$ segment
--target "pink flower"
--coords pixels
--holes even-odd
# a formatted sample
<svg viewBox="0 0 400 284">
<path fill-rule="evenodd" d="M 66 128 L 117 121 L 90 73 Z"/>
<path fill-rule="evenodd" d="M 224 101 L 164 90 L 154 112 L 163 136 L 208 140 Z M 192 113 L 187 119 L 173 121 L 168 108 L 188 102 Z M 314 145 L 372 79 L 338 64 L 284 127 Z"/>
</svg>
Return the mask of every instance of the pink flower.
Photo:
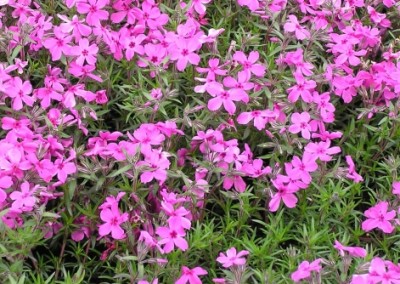
<svg viewBox="0 0 400 284">
<path fill-rule="evenodd" d="M 310 263 L 308 261 L 304 261 L 301 263 L 296 271 L 292 273 L 291 278 L 291 279 L 297 283 L 298 282 L 303 279 L 309 278 L 311 276 L 311 272 L 319 272 L 322 268 L 320 264 L 320 263 L 323 259 L 317 259 Z"/>
<path fill-rule="evenodd" d="M 175 44 L 170 47 L 169 51 L 171 60 L 177 61 L 177 69 L 182 72 L 186 67 L 188 63 L 196 65 L 200 62 L 200 56 L 194 52 L 198 49 L 199 44 L 197 39 L 178 39 Z"/>
<path fill-rule="evenodd" d="M 247 77 L 250 78 L 251 74 L 252 73 L 258 77 L 260 77 L 264 76 L 266 68 L 263 65 L 254 63 L 257 62 L 259 58 L 259 53 L 256 51 L 251 51 L 248 57 L 241 51 L 238 51 L 234 53 L 233 59 L 242 65 L 243 69 L 247 74 Z"/>
<path fill-rule="evenodd" d="M 48 49 L 49 49 L 52 56 L 52 60 L 55 61 L 60 60 L 62 54 L 67 55 L 71 55 L 72 47 L 68 44 L 72 41 L 72 36 L 66 34 L 62 31 L 60 27 L 55 27 L 54 30 L 54 38 L 49 38 L 45 40 L 44 39 L 43 45 Z"/>
<path fill-rule="evenodd" d="M 256 11 L 258 8 L 259 10 L 260 4 L 258 0 L 237 0 L 238 4 L 241 6 L 246 6 L 252 11 Z"/>
<path fill-rule="evenodd" d="M 98 48 L 96 44 L 89 45 L 89 43 L 88 39 L 84 38 L 83 38 L 79 40 L 79 46 L 74 48 L 74 55 L 78 56 L 76 59 L 76 63 L 79 65 L 83 66 L 85 62 L 85 60 L 88 64 L 93 65 L 96 63 L 97 59 Z"/>
<path fill-rule="evenodd" d="M 347 155 L 345 158 L 348 165 L 348 172 L 346 176 L 348 178 L 353 180 L 357 183 L 363 181 L 363 179 L 355 170 L 355 165 L 351 157 L 352 156 Z"/>
<path fill-rule="evenodd" d="M 203 4 L 207 4 L 211 2 L 211 0 L 194 0 L 192 1 L 192 5 L 191 7 L 200 15 L 204 15 L 206 12 L 206 6 Z"/>
<path fill-rule="evenodd" d="M 293 103 L 297 101 L 300 96 L 301 96 L 302 100 L 308 103 L 313 101 L 312 92 L 316 86 L 316 82 L 313 80 L 305 80 L 302 74 L 298 72 L 294 72 L 294 76 L 296 80 L 296 85 L 292 86 L 293 87 L 288 88 L 289 94 L 288 98 L 289 102 Z"/>
<path fill-rule="evenodd" d="M 142 34 L 140 34 L 136 36 L 130 36 L 123 39 L 122 42 L 125 49 L 125 51 L 126 59 L 129 61 L 134 57 L 135 53 L 142 55 L 144 54 L 144 47 L 140 44 L 146 39 L 146 35 Z"/>
<path fill-rule="evenodd" d="M 327 141 L 323 141 L 315 143 L 309 142 L 305 147 L 305 152 L 311 154 L 314 159 L 318 158 L 322 161 L 331 161 L 332 159 L 332 155 L 336 154 L 341 152 L 341 151 L 340 147 L 336 146 L 334 147 L 330 147 L 331 142 L 332 141 L 328 140 Z"/>
<path fill-rule="evenodd" d="M 349 253 L 349 255 L 356 257 L 365 257 L 367 254 L 366 250 L 364 248 L 358 247 L 350 247 L 342 245 L 339 241 L 335 240 L 335 243 L 334 248 L 336 248 L 339 252 L 341 256 L 343 256 L 345 255 L 345 251 Z"/>
<path fill-rule="evenodd" d="M 392 193 L 398 195 L 399 197 L 400 193 L 400 181 L 395 181 L 394 183 L 393 181 L 392 188 Z"/>
<path fill-rule="evenodd" d="M 29 80 L 24 82 L 23 83 L 20 77 L 15 77 L 7 83 L 6 88 L 6 92 L 9 97 L 13 99 L 12 102 L 12 108 L 17 111 L 22 109 L 23 107 L 23 102 L 27 105 L 31 107 L 32 107 L 35 101 L 35 99 L 30 96 L 29 96 L 32 92 L 32 86 Z"/>
<path fill-rule="evenodd" d="M 289 208 L 293 208 L 297 205 L 298 200 L 295 194 L 294 194 L 297 190 L 293 189 L 289 189 L 289 188 L 281 179 L 277 178 L 278 179 L 272 180 L 272 182 L 277 191 L 272 197 L 269 203 L 269 211 L 274 212 L 278 210 L 280 203 L 281 199 L 285 205 Z"/>
<path fill-rule="evenodd" d="M 284 30 L 287 32 L 294 32 L 297 39 L 302 40 L 307 39 L 305 38 L 309 39 L 311 36 L 309 32 L 306 28 L 302 27 L 298 21 L 297 17 L 293 15 L 290 15 L 288 16 L 289 20 L 285 23 L 284 28 Z"/>
<path fill-rule="evenodd" d="M 108 11 L 102 10 L 109 2 L 108 0 L 84 0 L 82 1 L 78 1 L 77 5 L 77 11 L 81 14 L 87 14 L 86 18 L 86 22 L 90 25 L 95 26 L 101 26 L 100 21 L 103 20 L 107 20 L 109 15 Z"/>
<path fill-rule="evenodd" d="M 177 284 L 187 284 L 185 283 L 194 284 L 201 284 L 202 282 L 198 276 L 202 275 L 206 275 L 208 274 L 207 271 L 200 267 L 196 267 L 192 269 L 189 268 L 185 266 L 183 266 L 182 269 L 182 274 L 180 278 L 174 283 Z"/>
<path fill-rule="evenodd" d="M 72 32 L 72 34 L 75 39 L 76 40 L 80 40 L 82 36 L 87 37 L 92 33 L 92 29 L 88 26 L 84 24 L 86 20 L 79 20 L 78 16 L 74 15 L 70 21 L 66 16 L 62 15 L 58 15 L 59 18 L 65 22 L 65 23 L 60 24 L 61 31 L 64 33 L 68 34 Z"/>
<path fill-rule="evenodd" d="M 207 78 L 212 79 L 212 81 L 215 81 L 216 74 L 217 75 L 225 76 L 227 74 L 227 70 L 222 69 L 222 68 L 223 67 L 218 64 L 220 63 L 218 58 L 213 58 L 208 61 L 208 66 L 210 67 L 206 68 L 196 67 L 196 70 L 200 73 L 207 73 Z"/>
<path fill-rule="evenodd" d="M 311 120 L 310 114 L 307 112 L 302 112 L 301 114 L 299 113 L 294 113 L 292 114 L 291 119 L 292 125 L 290 125 L 289 130 L 292 133 L 297 133 L 301 132 L 303 138 L 309 140 L 311 136 L 309 131 L 312 131 L 310 123 L 310 118 Z"/>
<path fill-rule="evenodd" d="M 187 241 L 184 238 L 186 234 L 182 226 L 174 223 L 170 223 L 168 227 L 158 227 L 156 230 L 156 234 L 160 236 L 161 238 L 158 243 L 165 246 L 163 246 L 163 250 L 166 254 L 167 253 L 171 252 L 175 247 L 176 245 L 180 250 L 184 251 L 188 249 L 188 245 Z"/>
<path fill-rule="evenodd" d="M 12 209 L 17 210 L 28 211 L 32 211 L 34 206 L 37 202 L 37 198 L 33 195 L 36 191 L 38 188 L 38 186 L 34 186 L 31 190 L 29 182 L 25 181 L 27 182 L 22 183 L 21 187 L 21 191 L 13 191 L 10 195 L 10 199 L 14 200 L 12 204 Z"/>
<path fill-rule="evenodd" d="M 234 92 L 231 90 L 225 90 L 221 84 L 217 83 L 215 83 L 214 85 L 207 90 L 210 95 L 215 97 L 209 100 L 207 105 L 209 110 L 214 111 L 218 111 L 223 104 L 225 110 L 231 115 L 235 114 L 236 109 L 236 105 L 235 105 L 234 101 L 237 101 L 246 100 L 247 96 L 245 97 L 240 93 L 236 92 Z"/>
<path fill-rule="evenodd" d="M 121 228 L 121 224 L 128 221 L 129 217 L 128 213 L 121 214 L 118 208 L 118 205 L 114 205 L 110 207 L 112 208 L 107 208 L 103 209 L 100 213 L 100 219 L 106 223 L 99 226 L 99 236 L 105 236 L 111 233 L 112 238 L 119 240 L 125 238 L 125 231 Z"/>
<path fill-rule="evenodd" d="M 395 270 L 393 266 L 393 264 L 388 261 L 385 261 L 378 257 L 376 257 L 372 259 L 369 270 L 369 280 L 371 280 L 371 283 L 394 284 L 400 282 L 400 275 L 398 267 L 397 266 Z"/>
<path fill-rule="evenodd" d="M 310 184 L 312 179 L 310 173 L 316 171 L 318 167 L 318 165 L 315 160 L 310 155 L 305 153 L 302 158 L 302 160 L 301 161 L 299 157 L 295 156 L 294 156 L 291 163 L 293 167 L 293 172 L 295 172 L 295 174 L 293 178 L 299 178 L 306 184 Z"/>
<path fill-rule="evenodd" d="M 4 176 L 0 177 L 0 207 L 1 209 L 1 204 L 5 201 L 7 197 L 7 193 L 3 190 L 10 187 L 14 184 L 13 183 L 12 178 L 9 176 Z"/>
<path fill-rule="evenodd" d="M 233 248 L 228 249 L 226 253 L 226 256 L 224 253 L 220 253 L 219 257 L 216 260 L 224 266 L 222 267 L 228 268 L 234 265 L 243 265 L 246 263 L 246 259 L 242 257 L 247 255 L 250 253 L 246 250 L 243 250 L 238 253 L 237 254 L 236 248 L 232 247 Z"/>
<path fill-rule="evenodd" d="M 388 212 L 389 203 L 385 201 L 382 201 L 365 211 L 364 214 L 368 219 L 362 222 L 362 229 L 367 232 L 377 228 L 381 229 L 385 233 L 392 233 L 395 229 L 393 225 L 389 222 L 394 219 L 396 215 L 395 209 Z"/>
</svg>

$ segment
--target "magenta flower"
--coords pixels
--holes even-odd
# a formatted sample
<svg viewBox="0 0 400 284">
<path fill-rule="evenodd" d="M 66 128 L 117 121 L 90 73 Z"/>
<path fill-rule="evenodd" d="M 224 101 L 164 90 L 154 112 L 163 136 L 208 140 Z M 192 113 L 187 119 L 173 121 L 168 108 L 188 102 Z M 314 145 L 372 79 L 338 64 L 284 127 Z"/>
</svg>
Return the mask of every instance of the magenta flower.
<svg viewBox="0 0 400 284">
<path fill-rule="evenodd" d="M 315 143 L 309 142 L 305 147 L 305 152 L 311 154 L 314 159 L 318 159 L 318 158 L 322 161 L 331 161 L 332 159 L 332 155 L 342 152 L 339 146 L 330 147 L 331 142 L 332 141 L 328 140 L 327 141 L 323 141 Z"/>
<path fill-rule="evenodd" d="M 199 43 L 197 39 L 178 39 L 171 47 L 169 51 L 171 60 L 177 61 L 177 69 L 182 72 L 186 67 L 188 63 L 196 65 L 200 62 L 200 56 L 194 52 L 199 48 Z"/>
<path fill-rule="evenodd" d="M 106 223 L 99 226 L 99 236 L 105 236 L 111 233 L 112 238 L 119 240 L 125 238 L 125 231 L 121 228 L 121 224 L 128 221 L 129 217 L 128 213 L 121 214 L 116 203 L 114 205 L 108 208 L 103 209 L 100 213 L 100 219 Z"/>
<path fill-rule="evenodd" d="M 207 271 L 200 267 L 196 267 L 192 269 L 189 268 L 185 266 L 183 266 L 182 269 L 182 274 L 180 278 L 174 283 L 177 284 L 187 284 L 185 283 L 193 284 L 201 284 L 202 282 L 198 276 L 203 275 L 207 275 L 208 273 Z"/>
<path fill-rule="evenodd" d="M 132 36 L 124 38 L 122 42 L 125 49 L 125 51 L 126 59 L 129 61 L 134 57 L 135 53 L 141 55 L 145 54 L 144 53 L 144 47 L 140 44 L 146 39 L 146 35 L 142 34 L 136 36 Z"/>
<path fill-rule="evenodd" d="M 392 193 L 398 195 L 399 197 L 400 193 L 400 181 L 395 181 L 394 183 L 393 181 L 392 188 Z"/>
<path fill-rule="evenodd" d="M 4 176 L 0 177 L 0 207 L 1 209 L 1 204 L 5 201 L 7 197 L 7 193 L 3 190 L 10 187 L 14 184 L 13 183 L 12 178 L 9 176 Z"/>
<path fill-rule="evenodd" d="M 301 97 L 303 101 L 308 103 L 313 101 L 312 92 L 313 92 L 315 87 L 316 87 L 316 82 L 312 80 L 305 80 L 302 74 L 298 72 L 294 72 L 294 76 L 296 80 L 296 85 L 292 86 L 293 87 L 288 88 L 289 93 L 288 100 L 292 103 L 296 102 L 299 98 L 300 97 Z"/>
<path fill-rule="evenodd" d="M 86 18 L 86 22 L 90 25 L 95 26 L 101 26 L 100 21 L 103 20 L 107 20 L 109 15 L 108 11 L 102 10 L 109 2 L 109 0 L 85 0 L 83 1 L 78 1 L 76 7 L 77 5 L 77 11 L 81 14 L 87 14 Z"/>
<path fill-rule="evenodd" d="M 52 61 L 60 60 L 62 54 L 67 55 L 71 55 L 72 50 L 73 50 L 71 46 L 68 44 L 72 41 L 72 36 L 66 34 L 62 31 L 60 27 L 55 27 L 53 31 L 54 31 L 54 37 L 44 40 L 43 44 L 50 52 L 52 56 Z"/>
<path fill-rule="evenodd" d="M 284 28 L 284 30 L 287 32 L 294 32 L 297 39 L 300 40 L 308 39 L 311 37 L 310 33 L 306 28 L 302 27 L 298 21 L 297 17 L 293 15 L 290 15 L 288 16 L 289 20 L 285 23 Z"/>
<path fill-rule="evenodd" d="M 307 112 L 302 112 L 301 114 L 299 113 L 293 113 L 291 117 L 291 120 L 292 124 L 289 128 L 289 132 L 293 133 L 297 133 L 301 132 L 302 137 L 308 140 L 310 139 L 311 135 L 310 136 L 311 127 L 310 122 L 311 118 L 309 113 Z"/>
<path fill-rule="evenodd" d="M 250 78 L 252 72 L 255 76 L 260 77 L 264 76 L 266 68 L 263 65 L 255 63 L 258 61 L 259 57 L 259 53 L 256 51 L 251 51 L 248 57 L 241 51 L 238 51 L 234 53 L 233 59 L 242 65 L 243 69 L 247 74 L 247 77 Z"/>
<path fill-rule="evenodd" d="M 193 9 L 200 15 L 204 15 L 206 12 L 206 8 L 205 4 L 207 4 L 211 2 L 211 0 L 193 0 L 191 8 L 195 8 Z"/>
<path fill-rule="evenodd" d="M 335 248 L 340 252 L 338 253 L 342 256 L 344 256 L 346 251 L 347 253 L 348 251 L 349 255 L 356 257 L 365 257 L 367 254 L 366 250 L 364 248 L 358 247 L 350 247 L 342 245 L 339 241 L 335 240 L 334 248 Z"/>
<path fill-rule="evenodd" d="M 399 270 L 397 266 L 388 261 L 385 261 L 378 257 L 376 257 L 372 259 L 369 270 L 369 277 L 370 283 L 374 283 L 391 284 L 400 283 L 400 274 Z"/>
<path fill-rule="evenodd" d="M 290 189 L 286 184 L 285 185 L 281 179 L 278 178 L 272 181 L 273 184 L 277 190 L 277 191 L 272 197 L 269 203 L 269 211 L 274 212 L 278 210 L 280 203 L 281 199 L 285 205 L 289 208 L 294 208 L 296 205 L 298 200 L 295 194 L 294 193 L 298 190 Z"/>
<path fill-rule="evenodd" d="M 184 238 L 186 234 L 182 226 L 174 223 L 170 223 L 168 227 L 158 227 L 156 230 L 156 234 L 160 236 L 162 240 L 159 240 L 158 244 L 163 245 L 163 250 L 166 254 L 167 253 L 171 252 L 175 247 L 175 246 L 179 248 L 180 250 L 184 251 L 188 249 L 188 244 L 186 240 Z"/>
<path fill-rule="evenodd" d="M 248 255 L 249 253 L 247 250 L 243 250 L 237 253 L 236 248 L 232 247 L 233 248 L 228 249 L 226 253 L 226 256 L 225 254 L 221 252 L 219 256 L 216 260 L 224 266 L 222 267 L 228 268 L 234 265 L 243 265 L 246 263 L 246 259 L 242 257 Z"/>
<path fill-rule="evenodd" d="M 306 153 L 305 153 L 300 161 L 300 157 L 294 156 L 291 163 L 293 167 L 292 171 L 295 173 L 294 177 L 292 178 L 298 178 L 302 180 L 305 184 L 310 184 L 312 179 L 310 173 L 315 171 L 318 169 L 318 165 L 315 160 L 311 156 Z"/>
<path fill-rule="evenodd" d="M 32 167 L 31 163 L 27 160 L 25 158 L 21 152 L 18 148 L 13 148 L 9 150 L 8 150 L 5 157 L 1 157 L 0 160 L 0 169 L 4 170 L 4 173 L 11 175 L 15 175 L 17 177 L 21 179 L 23 176 L 23 171 L 25 171 L 31 168 Z"/>
<path fill-rule="evenodd" d="M 86 60 L 87 64 L 93 65 L 96 63 L 97 59 L 97 54 L 99 50 L 96 44 L 89 45 L 89 43 L 88 39 L 84 38 L 83 38 L 79 40 L 79 46 L 75 47 L 74 50 L 74 55 L 78 56 L 76 59 L 76 63 L 79 65 L 83 66 Z"/>
<path fill-rule="evenodd" d="M 39 186 L 35 186 L 31 190 L 29 182 L 25 181 L 27 182 L 22 183 L 21 187 L 21 191 L 13 191 L 10 195 L 10 200 L 11 198 L 13 200 L 12 207 L 14 210 L 31 211 L 33 210 L 33 208 L 37 201 L 37 199 L 34 195 L 38 187 Z"/>
<path fill-rule="evenodd" d="M 23 83 L 20 77 L 16 77 L 14 78 L 8 82 L 5 89 L 8 96 L 13 99 L 12 102 L 12 108 L 17 111 L 22 109 L 23 107 L 23 103 L 24 103 L 29 106 L 32 107 L 35 101 L 34 97 L 29 96 L 32 92 L 32 86 L 29 80 L 24 82 Z"/>
<path fill-rule="evenodd" d="M 355 169 L 355 165 L 351 157 L 352 156 L 346 155 L 345 159 L 348 166 L 348 172 L 346 176 L 348 178 L 353 180 L 357 183 L 363 181 L 362 175 L 361 177 L 358 173 L 357 173 Z"/>
<path fill-rule="evenodd" d="M 377 228 L 381 229 L 385 233 L 392 233 L 395 229 L 393 225 L 389 222 L 396 217 L 396 211 L 392 210 L 388 212 L 389 203 L 385 201 L 382 201 L 365 211 L 364 214 L 368 219 L 362 222 L 362 229 L 367 232 Z"/>
<path fill-rule="evenodd" d="M 216 75 L 219 75 L 224 76 L 227 74 L 227 70 L 222 69 L 222 66 L 219 65 L 220 61 L 218 58 L 213 58 L 208 61 L 208 68 L 196 67 L 196 70 L 200 73 L 207 73 L 207 78 L 211 80 L 211 81 L 215 81 Z"/>
<path fill-rule="evenodd" d="M 301 263 L 296 271 L 292 273 L 291 278 L 291 279 L 297 283 L 303 279 L 307 279 L 311 276 L 311 272 L 319 272 L 322 268 L 321 264 L 319 263 L 323 260 L 321 259 L 317 259 L 310 263 L 308 261 L 304 261 Z"/>
<path fill-rule="evenodd" d="M 86 20 L 79 20 L 78 16 L 74 15 L 70 21 L 66 16 L 62 15 L 58 15 L 59 18 L 65 22 L 65 23 L 60 24 L 61 31 L 64 33 L 68 34 L 72 32 L 73 37 L 74 36 L 75 40 L 79 41 L 82 37 L 87 37 L 92 33 L 92 29 L 88 26 L 84 24 Z"/>
<path fill-rule="evenodd" d="M 209 110 L 213 111 L 217 111 L 223 105 L 225 110 L 231 115 L 235 114 L 236 109 L 236 105 L 235 105 L 234 101 L 237 101 L 246 100 L 247 96 L 245 97 L 240 93 L 236 92 L 233 92 L 231 88 L 231 90 L 225 90 L 221 84 L 217 83 L 215 83 L 207 90 L 210 95 L 215 97 L 209 100 L 207 105 Z"/>
</svg>

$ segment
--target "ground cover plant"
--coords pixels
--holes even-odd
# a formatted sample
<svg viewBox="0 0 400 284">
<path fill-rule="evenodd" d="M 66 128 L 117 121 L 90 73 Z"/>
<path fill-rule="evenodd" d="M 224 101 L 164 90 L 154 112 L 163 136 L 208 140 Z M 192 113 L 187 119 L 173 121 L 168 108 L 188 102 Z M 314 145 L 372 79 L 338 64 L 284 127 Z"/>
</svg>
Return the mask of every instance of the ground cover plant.
<svg viewBox="0 0 400 284">
<path fill-rule="evenodd" d="M 400 132 L 400 2 L 393 0 L 206 0 L 177 1 L 134 0 L 0 0 L 0 283 L 177 283 L 330 283 L 351 284 L 400 283 L 399 246 L 400 180 L 398 176 Z"/>
</svg>

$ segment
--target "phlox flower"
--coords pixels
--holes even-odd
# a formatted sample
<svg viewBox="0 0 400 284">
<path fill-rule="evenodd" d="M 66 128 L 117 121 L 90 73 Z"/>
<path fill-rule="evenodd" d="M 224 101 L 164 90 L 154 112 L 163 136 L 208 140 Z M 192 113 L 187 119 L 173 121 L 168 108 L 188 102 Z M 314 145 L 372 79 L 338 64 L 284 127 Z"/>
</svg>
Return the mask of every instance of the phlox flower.
<svg viewBox="0 0 400 284">
<path fill-rule="evenodd" d="M 392 233 L 395 229 L 391 222 L 396 216 L 396 211 L 394 210 L 388 211 L 389 203 L 385 201 L 381 201 L 374 206 L 365 211 L 364 214 L 368 219 L 362 222 L 362 229 L 367 232 L 377 228 L 381 229 L 385 233 Z"/>
<path fill-rule="evenodd" d="M 0 157 L 0 169 L 2 169 L 4 174 L 13 175 L 20 179 L 22 178 L 24 174 L 23 172 L 30 169 L 32 165 L 29 161 L 25 159 L 25 155 L 17 148 L 11 148 L 11 149 L 7 151 L 5 156 L 4 157 Z"/>
<path fill-rule="evenodd" d="M 179 39 L 169 48 L 170 58 L 172 60 L 177 61 L 177 69 L 182 72 L 186 67 L 188 63 L 196 65 L 200 62 L 200 56 L 194 52 L 199 48 L 199 43 L 197 39 Z"/>
<path fill-rule="evenodd" d="M 7 193 L 3 190 L 12 186 L 13 184 L 12 178 L 9 176 L 3 176 L 1 177 L 0 178 L 0 207 L 1 209 L 1 204 L 5 201 L 7 197 Z"/>
<path fill-rule="evenodd" d="M 392 188 L 392 193 L 398 195 L 399 197 L 400 193 L 400 181 L 395 181 L 394 183 L 393 181 Z"/>
<path fill-rule="evenodd" d="M 32 211 L 37 201 L 37 199 L 34 195 L 38 188 L 38 186 L 33 186 L 35 187 L 31 188 L 29 182 L 25 181 L 21 186 L 20 191 L 13 191 L 10 195 L 10 199 L 14 200 L 11 206 L 14 210 L 31 211 Z"/>
<path fill-rule="evenodd" d="M 298 21 L 297 17 L 294 15 L 290 15 L 288 16 L 289 20 L 285 23 L 284 28 L 284 30 L 287 32 L 294 32 L 297 39 L 300 40 L 308 39 L 311 37 L 310 33 L 306 28 L 302 27 Z"/>
<path fill-rule="evenodd" d="M 220 61 L 218 58 L 213 58 L 208 61 L 208 65 L 209 67 L 204 68 L 200 67 L 196 67 L 197 72 L 202 73 L 207 73 L 207 78 L 209 79 L 213 79 L 210 81 L 215 81 L 216 74 L 217 75 L 225 76 L 227 74 L 227 70 L 222 69 L 222 66 L 219 65 Z"/>
<path fill-rule="evenodd" d="M 192 3 L 191 8 L 195 8 L 193 9 L 200 15 L 204 15 L 206 12 L 206 5 L 204 4 L 207 4 L 211 2 L 211 0 L 193 0 Z"/>
<path fill-rule="evenodd" d="M 236 108 L 235 102 L 241 101 L 243 100 L 247 100 L 247 93 L 245 98 L 242 93 L 235 92 L 231 90 L 225 90 L 221 84 L 215 82 L 207 91 L 213 98 L 209 100 L 207 105 L 209 110 L 216 111 L 220 109 L 222 105 L 227 112 L 231 115 L 235 114 Z"/>
<path fill-rule="evenodd" d="M 54 36 L 44 40 L 43 42 L 43 46 L 47 48 L 50 52 L 52 56 L 52 60 L 55 61 L 60 60 L 62 54 L 69 56 L 73 50 L 72 46 L 68 44 L 72 41 L 72 36 L 68 35 L 62 31 L 63 30 L 59 27 L 55 27 L 53 30 Z"/>
<path fill-rule="evenodd" d="M 273 194 L 271 199 L 269 203 L 269 211 L 274 212 L 278 210 L 281 200 L 282 200 L 285 205 L 289 208 L 293 208 L 297 205 L 298 200 L 295 194 L 294 194 L 297 190 L 293 189 L 289 189 L 289 188 L 279 177 L 276 179 L 272 180 L 272 182 L 277 191 L 277 192 Z"/>
<path fill-rule="evenodd" d="M 237 1 L 240 6 L 244 6 L 248 7 L 251 11 L 255 11 L 260 8 L 260 4 L 258 0 L 237 0 Z"/>
<path fill-rule="evenodd" d="M 185 283 L 194 284 L 201 284 L 202 282 L 198 276 L 205 275 L 209 274 L 208 273 L 207 271 L 200 267 L 196 267 L 192 269 L 189 268 L 185 266 L 182 267 L 182 272 L 181 277 L 174 283 L 177 284 L 187 284 Z"/>
<path fill-rule="evenodd" d="M 293 133 L 297 133 L 301 132 L 302 137 L 308 140 L 311 138 L 310 131 L 312 131 L 312 128 L 310 122 L 311 118 L 309 113 L 307 112 L 304 112 L 300 113 L 293 113 L 291 117 L 291 120 L 292 124 L 289 128 L 289 132 Z"/>
<path fill-rule="evenodd" d="M 314 159 L 319 159 L 322 161 L 331 161 L 332 159 L 332 155 L 342 152 L 339 146 L 330 147 L 332 141 L 328 140 L 327 141 L 323 141 L 315 143 L 311 142 L 306 145 L 305 148 L 305 152 L 311 154 Z"/>
<path fill-rule="evenodd" d="M 369 271 L 369 275 L 368 279 L 372 281 L 372 283 L 391 284 L 400 283 L 400 272 L 397 266 L 393 265 L 394 264 L 389 261 L 385 261 L 378 257 L 374 257 L 376 258 L 373 258 L 370 264 Z"/>
<path fill-rule="evenodd" d="M 291 274 L 291 279 L 297 283 L 298 282 L 311 276 L 311 272 L 317 272 L 321 271 L 322 267 L 319 263 L 323 260 L 321 259 L 317 259 L 312 262 L 304 261 L 300 264 L 297 270 Z"/>
<path fill-rule="evenodd" d="M 163 250 L 166 254 L 167 253 L 171 252 L 175 247 L 175 246 L 179 248 L 180 250 L 184 251 L 188 249 L 188 244 L 186 240 L 184 238 L 186 234 L 182 226 L 175 223 L 171 223 L 168 227 L 158 227 L 156 230 L 156 234 L 160 236 L 161 239 L 158 242 L 158 244 L 163 245 Z"/>
<path fill-rule="evenodd" d="M 126 60 L 127 59 L 129 61 L 134 57 L 135 53 L 141 55 L 145 54 L 144 53 L 144 47 L 142 46 L 142 42 L 146 39 L 146 35 L 142 34 L 140 34 L 136 36 L 130 36 L 123 39 L 122 42 L 125 49 Z"/>
<path fill-rule="evenodd" d="M 358 247 L 351 247 L 342 245 L 339 241 L 335 240 L 334 248 L 335 248 L 338 250 L 340 255 L 343 256 L 344 256 L 346 251 L 347 253 L 348 251 L 349 255 L 356 257 L 365 257 L 367 254 L 366 250 L 364 248 Z"/>
<path fill-rule="evenodd" d="M 128 213 L 121 214 L 118 208 L 118 204 L 115 204 L 109 208 L 104 208 L 106 209 L 101 210 L 100 215 L 101 220 L 106 223 L 99 226 L 99 236 L 105 236 L 111 233 L 112 238 L 119 240 L 124 239 L 126 235 L 124 231 L 121 227 L 121 224 L 128 221 L 129 217 Z"/>
<path fill-rule="evenodd" d="M 220 263 L 221 263 L 223 267 L 228 268 L 235 265 L 243 265 L 246 263 L 246 259 L 242 256 L 246 256 L 250 253 L 246 250 L 243 250 L 237 253 L 236 248 L 232 247 L 233 248 L 228 249 L 226 253 L 227 254 L 225 254 L 221 252 L 216 260 Z"/>
<path fill-rule="evenodd" d="M 81 1 L 77 1 L 77 5 L 76 3 L 78 13 L 83 14 L 87 14 L 86 19 L 86 21 L 89 25 L 93 26 L 97 26 L 101 25 L 100 22 L 102 20 L 107 20 L 109 15 L 110 14 L 106 11 L 101 9 L 106 7 L 109 3 L 109 0 L 83 0 Z"/>
<path fill-rule="evenodd" d="M 345 158 L 348 165 L 348 172 L 346 176 L 348 178 L 353 180 L 357 183 L 363 181 L 363 177 L 358 174 L 355 169 L 355 165 L 351 157 L 352 156 L 347 155 Z"/>
<path fill-rule="evenodd" d="M 259 58 L 259 52 L 255 51 L 250 52 L 249 56 L 247 58 L 243 51 L 238 51 L 233 55 L 233 59 L 239 63 L 243 67 L 243 71 L 246 72 L 248 78 L 252 77 L 251 76 L 251 73 L 258 77 L 260 77 L 264 76 L 266 67 L 262 65 L 255 62 L 257 62 Z"/>
<path fill-rule="evenodd" d="M 79 45 L 73 49 L 73 54 L 77 56 L 76 61 L 77 64 L 83 66 L 85 62 L 90 65 L 94 65 L 96 63 L 97 59 L 97 54 L 99 50 L 96 44 L 94 43 L 90 45 L 88 39 L 84 38 L 83 38 L 79 40 Z"/>
<path fill-rule="evenodd" d="M 61 23 L 60 26 L 62 32 L 68 34 L 72 32 L 72 34 L 76 41 L 78 41 L 83 37 L 88 37 L 92 32 L 92 28 L 84 24 L 86 20 L 79 20 L 79 17 L 76 15 L 73 16 L 71 20 L 69 20 L 66 16 L 57 14 L 59 15 L 56 15 L 65 23 Z"/>
<path fill-rule="evenodd" d="M 32 93 L 32 86 L 29 80 L 22 82 L 22 81 L 20 77 L 16 77 L 9 81 L 8 81 L 5 87 L 5 91 L 7 95 L 11 98 L 12 98 L 12 108 L 17 111 L 22 109 L 23 107 L 23 103 L 24 103 L 29 106 L 32 107 L 35 101 L 35 99 L 29 95 Z"/>
<path fill-rule="evenodd" d="M 295 102 L 301 97 L 303 101 L 308 103 L 313 101 L 312 100 L 312 93 L 314 90 L 316 86 L 316 82 L 313 80 L 305 80 L 305 79 L 301 73 L 295 71 L 294 76 L 296 80 L 296 85 L 292 86 L 293 87 L 288 88 L 289 93 L 288 94 L 288 98 L 289 102 L 293 103 Z"/>
</svg>

